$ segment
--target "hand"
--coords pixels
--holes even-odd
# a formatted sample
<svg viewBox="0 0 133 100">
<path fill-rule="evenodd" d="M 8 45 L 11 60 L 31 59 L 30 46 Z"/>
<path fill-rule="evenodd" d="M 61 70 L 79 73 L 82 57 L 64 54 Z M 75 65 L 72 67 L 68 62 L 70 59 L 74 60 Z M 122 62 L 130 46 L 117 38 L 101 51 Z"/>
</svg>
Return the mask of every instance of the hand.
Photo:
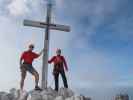
<svg viewBox="0 0 133 100">
<path fill-rule="evenodd" d="M 20 66 L 22 66 L 22 62 L 20 60 Z"/>
<path fill-rule="evenodd" d="M 43 53 L 45 51 L 43 50 L 45 49 L 42 49 L 39 54 L 40 57 Z"/>
<path fill-rule="evenodd" d="M 47 62 L 50 63 L 50 61 Z"/>
<path fill-rule="evenodd" d="M 44 53 L 45 49 L 45 48 L 42 49 Z"/>
<path fill-rule="evenodd" d="M 19 68 L 22 69 L 22 65 L 21 62 Z"/>
</svg>

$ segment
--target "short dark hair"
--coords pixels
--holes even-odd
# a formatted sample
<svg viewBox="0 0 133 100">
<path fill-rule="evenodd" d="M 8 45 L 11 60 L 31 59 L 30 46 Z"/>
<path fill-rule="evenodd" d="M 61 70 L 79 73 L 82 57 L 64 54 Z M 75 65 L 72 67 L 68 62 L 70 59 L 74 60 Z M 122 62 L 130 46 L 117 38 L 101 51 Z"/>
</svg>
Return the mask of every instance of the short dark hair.
<svg viewBox="0 0 133 100">
<path fill-rule="evenodd" d="M 55 51 L 61 53 L 61 49 L 57 49 L 57 51 Z"/>
<path fill-rule="evenodd" d="M 31 44 L 30 43 L 29 48 L 34 48 L 34 46 L 35 45 Z"/>
</svg>

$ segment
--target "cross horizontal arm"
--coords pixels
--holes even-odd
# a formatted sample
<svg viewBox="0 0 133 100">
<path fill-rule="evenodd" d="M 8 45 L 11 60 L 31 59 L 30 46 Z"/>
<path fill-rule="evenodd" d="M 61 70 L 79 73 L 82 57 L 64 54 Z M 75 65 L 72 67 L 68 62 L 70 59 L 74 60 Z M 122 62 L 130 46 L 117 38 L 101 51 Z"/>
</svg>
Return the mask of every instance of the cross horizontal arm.
<svg viewBox="0 0 133 100">
<path fill-rule="evenodd" d="M 42 28 L 46 28 L 48 24 L 44 22 L 34 21 L 28 20 L 24 20 L 23 24 L 26 26 L 29 26 Z M 68 32 L 70 32 L 70 27 L 65 25 L 53 24 L 49 24 L 49 28 L 54 30 L 58 30 Z"/>
</svg>

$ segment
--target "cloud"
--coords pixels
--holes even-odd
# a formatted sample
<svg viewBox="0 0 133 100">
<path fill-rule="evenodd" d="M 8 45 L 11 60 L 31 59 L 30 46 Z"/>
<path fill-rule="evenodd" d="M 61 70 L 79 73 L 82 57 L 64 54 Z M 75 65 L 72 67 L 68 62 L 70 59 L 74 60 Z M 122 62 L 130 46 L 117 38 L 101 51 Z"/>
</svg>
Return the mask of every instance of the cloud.
<svg viewBox="0 0 133 100">
<path fill-rule="evenodd" d="M 4 78 L 1 78 L 0 89 L 2 90 L 6 90 L 12 87 L 17 87 L 18 77 L 18 66 L 17 62 L 19 58 L 18 56 L 19 52 L 19 49 L 15 48 L 16 46 L 16 31 L 17 31 L 16 27 L 12 22 L 10 19 L 0 16 L 1 25 L 0 26 L 1 27 L 0 34 L 0 44 L 1 42 L 0 49 L 0 63 L 1 61 L 0 66 L 1 72 L 0 70 L 1 76 L 4 76 Z M 8 26 L 11 26 L 9 27 L 8 28 L 7 30 L 7 25 Z"/>
<path fill-rule="evenodd" d="M 117 17 L 117 16 L 121 10 L 120 10 L 127 2 L 122 1 L 118 0 L 101 0 L 97 1 L 97 0 L 93 1 L 89 0 L 90 1 L 77 0 L 79 1 L 75 0 L 72 2 L 68 0 L 66 1 L 62 1 L 65 3 L 61 5 L 63 5 L 61 14 L 63 14 L 62 18 L 63 17 L 65 17 L 65 21 L 69 19 L 72 22 L 68 22 L 68 24 L 72 25 L 72 31 L 70 36 L 68 37 L 72 38 L 68 42 L 70 47 L 69 50 L 70 52 L 68 53 L 69 57 L 69 59 L 70 67 L 74 67 L 75 68 L 70 68 L 70 70 L 75 70 L 77 71 L 71 73 L 71 77 L 73 81 L 80 81 L 76 83 L 71 84 L 74 86 L 77 86 L 81 84 L 81 86 L 86 87 L 86 86 L 91 87 L 91 86 L 95 88 L 96 86 L 100 87 L 101 86 L 109 87 L 117 84 L 121 84 L 124 86 L 130 85 L 128 80 L 130 80 L 128 77 L 127 82 L 125 82 L 126 80 L 121 79 L 121 78 L 126 76 L 129 77 L 130 75 L 129 76 L 125 74 L 121 76 L 122 70 L 124 68 L 120 68 L 120 62 L 123 62 L 123 66 L 125 64 L 121 58 L 121 56 L 113 54 L 114 52 L 110 54 L 108 51 L 104 51 L 104 44 L 108 43 L 108 41 L 106 41 L 106 37 L 104 39 L 105 34 L 109 34 L 113 35 L 113 36 L 107 39 L 107 40 L 111 39 L 113 41 L 116 35 L 121 34 L 121 33 L 127 36 L 128 35 L 121 32 L 120 32 L 123 28 L 123 26 L 120 30 L 119 27 L 121 27 L 121 23 L 130 23 L 119 19 L 122 17 Z M 97 39 L 101 39 L 103 40 L 102 45 L 103 45 L 102 49 L 98 48 L 95 48 L 95 46 L 98 46 L 91 41 L 92 36 L 98 36 L 94 39 L 99 40 Z M 111 25 L 114 27 L 109 30 L 112 30 L 113 32 L 106 33 L 106 32 L 103 34 L 101 33 L 105 31 L 99 31 L 107 28 L 107 27 L 111 28 Z M 113 42 L 112 46 L 108 45 L 111 49 L 116 44 Z M 119 56 L 116 60 L 117 64 L 113 59 L 117 56 Z M 117 24 L 113 21 L 119 22 Z M 124 35 L 123 38 L 127 38 Z M 121 82 L 117 82 L 119 81 L 120 78 Z M 111 22 L 114 23 L 115 24 L 111 24 Z M 119 38 L 120 37 L 116 38 L 118 40 Z M 115 35 L 112 34 L 117 34 Z M 126 68 L 129 69 L 131 68 Z M 73 76 L 78 76 L 76 77 Z"/>
<path fill-rule="evenodd" d="M 34 18 L 36 17 L 40 18 L 39 17 L 46 14 L 44 14 L 45 12 L 45 6 L 42 4 L 42 1 L 34 0 L 34 2 L 31 0 L 1 0 L 0 9 L 0 15 L 3 16 L 10 17 L 11 19 L 11 17 L 16 19 L 20 19 L 20 17 L 22 18 L 27 17 L 31 17 L 32 14 L 36 14 L 39 16 L 34 16 Z M 41 11 L 43 11 L 44 13 L 42 15 Z M 33 16 L 32 17 L 33 19 Z"/>
<path fill-rule="evenodd" d="M 29 12 L 29 9 L 26 4 L 26 1 L 22 0 L 12 0 L 12 1 L 8 6 L 7 8 L 9 9 L 9 13 L 14 16 L 17 16 L 20 15 L 18 16 L 23 15 Z"/>
<path fill-rule="evenodd" d="M 83 27 L 91 29 L 96 28 L 98 26 L 100 25 L 98 24 L 102 24 L 104 20 L 109 16 L 106 16 L 110 14 L 111 15 L 116 11 L 118 2 L 119 2 L 119 0 L 115 1 L 117 0 L 101 0 L 87 1 L 83 0 L 85 1 L 79 0 L 78 1 L 74 0 L 75 1 L 71 2 L 68 0 L 69 1 L 65 1 L 65 5 L 67 5 L 63 8 L 67 7 L 65 8 L 70 10 L 66 10 L 70 12 L 67 12 L 72 16 L 69 18 L 73 18 L 73 22 L 78 23 L 80 25 L 87 25 Z"/>
</svg>

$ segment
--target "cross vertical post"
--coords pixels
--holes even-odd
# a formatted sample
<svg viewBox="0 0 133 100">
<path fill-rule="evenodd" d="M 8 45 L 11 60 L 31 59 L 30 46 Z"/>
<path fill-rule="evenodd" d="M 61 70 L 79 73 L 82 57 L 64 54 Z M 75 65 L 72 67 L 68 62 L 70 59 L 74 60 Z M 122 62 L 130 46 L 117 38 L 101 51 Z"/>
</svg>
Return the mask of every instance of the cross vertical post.
<svg viewBox="0 0 133 100">
<path fill-rule="evenodd" d="M 46 21 L 47 25 L 45 31 L 45 35 L 44 46 L 44 50 L 45 50 L 43 54 L 43 59 L 42 74 L 42 85 L 41 83 L 42 89 L 46 89 L 47 87 L 48 81 L 47 83 L 48 75 L 48 61 L 49 47 L 49 43 L 50 35 L 49 37 L 50 34 L 49 33 L 50 29 L 49 31 L 49 26 L 51 22 L 51 14 L 52 4 L 48 3 L 50 4 L 47 4 L 47 12 Z"/>
</svg>

